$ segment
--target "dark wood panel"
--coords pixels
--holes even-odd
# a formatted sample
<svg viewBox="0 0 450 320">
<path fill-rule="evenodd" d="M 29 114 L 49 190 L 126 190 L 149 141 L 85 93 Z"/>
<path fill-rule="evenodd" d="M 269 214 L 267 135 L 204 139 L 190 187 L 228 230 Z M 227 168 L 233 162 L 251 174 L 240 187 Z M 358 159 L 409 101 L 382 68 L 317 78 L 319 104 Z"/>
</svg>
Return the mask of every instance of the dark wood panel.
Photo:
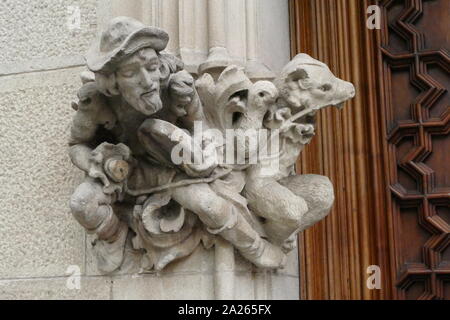
<svg viewBox="0 0 450 320">
<path fill-rule="evenodd" d="M 291 0 L 292 53 L 305 52 L 327 63 L 336 75 L 354 83 L 357 89 L 357 97 L 342 110 L 324 110 L 317 116 L 318 134 L 313 142 L 301 155 L 297 168 L 300 173 L 316 173 L 330 176 L 336 191 L 336 203 L 329 217 L 301 235 L 299 248 L 301 259 L 301 297 L 307 299 L 449 299 L 450 265 L 450 215 L 449 210 L 450 140 L 449 136 L 450 102 L 449 55 L 450 1 L 446 0 Z M 382 27 L 380 31 L 366 29 L 366 8 L 373 3 L 379 5 L 382 11 Z M 366 286 L 366 267 L 373 264 L 380 266 L 382 273 L 382 290 L 368 290 Z"/>
<path fill-rule="evenodd" d="M 382 59 L 380 83 L 383 87 L 382 116 L 384 121 L 388 155 L 385 161 L 389 169 L 389 181 L 390 195 L 389 200 L 392 233 L 390 255 L 395 263 L 392 275 L 395 299 L 448 299 L 447 288 L 447 280 L 450 275 L 450 261 L 446 253 L 449 249 L 450 239 L 450 226 L 446 220 L 446 212 L 449 207 L 450 177 L 449 152 L 450 148 L 449 129 L 450 109 L 448 92 L 450 84 L 449 33 L 450 2 L 446 0 L 419 0 L 411 1 L 387 0 L 380 2 L 384 19 L 379 48 Z M 402 39 L 395 44 L 394 39 Z"/>
</svg>

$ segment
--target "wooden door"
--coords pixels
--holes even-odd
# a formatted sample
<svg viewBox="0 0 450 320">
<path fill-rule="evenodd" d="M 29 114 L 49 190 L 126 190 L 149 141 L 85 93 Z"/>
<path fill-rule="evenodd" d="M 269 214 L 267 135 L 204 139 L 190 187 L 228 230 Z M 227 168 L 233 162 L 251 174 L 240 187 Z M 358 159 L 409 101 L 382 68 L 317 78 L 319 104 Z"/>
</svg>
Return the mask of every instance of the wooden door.
<svg viewBox="0 0 450 320">
<path fill-rule="evenodd" d="M 449 136 L 450 102 L 450 61 L 449 56 L 450 0 L 290 0 L 292 53 L 305 52 L 327 63 L 337 76 L 355 83 L 358 96 L 342 110 L 324 110 L 318 117 L 318 135 L 310 146 L 303 152 L 297 167 L 300 173 L 317 173 L 329 176 L 335 185 L 336 195 L 335 205 L 329 217 L 301 235 L 299 248 L 301 260 L 301 298 L 306 299 L 450 299 L 450 140 Z M 378 5 L 381 11 L 381 30 L 371 30 L 366 27 L 368 5 Z M 379 266 L 381 271 L 381 290 L 371 290 L 366 285 L 368 275 L 367 268 L 372 265 Z"/>
</svg>

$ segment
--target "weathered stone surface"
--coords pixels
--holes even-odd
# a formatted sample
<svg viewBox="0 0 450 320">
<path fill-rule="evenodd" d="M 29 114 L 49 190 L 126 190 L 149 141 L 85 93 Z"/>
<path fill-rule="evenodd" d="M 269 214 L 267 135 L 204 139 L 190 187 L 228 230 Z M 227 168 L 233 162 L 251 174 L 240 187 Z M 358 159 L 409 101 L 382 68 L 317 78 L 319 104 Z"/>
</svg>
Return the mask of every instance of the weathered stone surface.
<svg viewBox="0 0 450 320">
<path fill-rule="evenodd" d="M 243 273 L 239 272 L 236 272 L 235 277 L 234 296 L 236 300 L 251 300 L 255 299 L 255 279 L 256 281 L 255 273 L 251 273 L 247 272 Z"/>
<path fill-rule="evenodd" d="M 111 280 L 107 277 L 81 277 L 80 282 L 80 288 L 69 289 L 66 278 L 29 279 L 19 280 L 0 280 L 0 299 L 9 300 L 55 300 L 72 299 L 101 300 L 110 299 L 111 289 Z"/>
<path fill-rule="evenodd" d="M 96 34 L 97 23 L 96 0 L 76 0 L 64 1 L 42 0 L 31 0 L 19 3 L 13 0 L 8 0 L 0 2 L 0 11 L 2 15 L 2 22 L 0 26 L 0 50 L 2 54 L 0 58 L 0 73 L 14 73 L 39 69 L 53 68 L 64 65 L 63 57 L 68 60 L 65 65 L 78 64 L 83 61 L 81 58 L 84 54 L 88 46 Z M 69 26 L 69 17 L 70 11 L 69 6 L 79 7 L 80 13 L 80 28 L 71 30 Z M 53 57 L 56 63 L 48 62 Z"/>
<path fill-rule="evenodd" d="M 118 276 L 113 277 L 112 294 L 112 299 L 163 299 L 167 300 L 176 299 L 186 300 L 191 299 L 197 300 L 214 299 L 213 277 L 211 274 L 203 273 L 187 274 L 158 275 Z"/>
<path fill-rule="evenodd" d="M 167 267 L 159 273 L 162 276 L 174 274 L 187 274 L 199 272 L 200 273 L 212 273 L 214 268 L 214 248 L 206 249 L 202 246 L 198 246 L 191 255 L 175 261 L 167 266 Z M 137 254 L 126 248 L 124 263 L 119 270 L 115 271 L 112 275 L 137 275 L 140 271 L 140 261 L 141 255 Z M 89 235 L 88 236 L 86 255 L 86 273 L 89 275 L 98 275 L 102 274 L 98 271 L 96 259 L 92 251 L 92 247 L 90 243 L 94 237 Z"/>
<path fill-rule="evenodd" d="M 270 275 L 269 299 L 280 300 L 298 300 L 300 292 L 299 283 L 299 278 L 297 277 L 275 274 Z"/>
<path fill-rule="evenodd" d="M 280 273 L 280 271 L 263 271 L 259 270 L 254 272 L 236 272 L 235 279 L 235 299 L 240 300 L 269 300 L 273 299 L 278 300 L 295 300 L 299 298 L 299 280 L 298 276 L 292 276 Z"/>
<path fill-rule="evenodd" d="M 286 264 L 284 268 L 277 271 L 280 274 L 284 274 L 294 276 L 298 275 L 298 271 L 299 266 L 298 261 L 298 250 L 293 250 L 287 254 L 287 260 Z M 236 272 L 257 272 L 258 269 L 247 260 L 240 255 L 236 250 L 235 252 L 235 268 Z"/>
<path fill-rule="evenodd" d="M 258 51 L 260 60 L 264 62 L 271 70 L 276 71 L 281 70 L 285 64 L 289 61 L 290 57 L 289 20 L 289 5 L 288 0 L 256 0 L 256 2 L 261 3 L 258 7 L 258 17 L 261 21 L 258 25 Z M 276 23 L 263 23 L 266 21 L 278 22 Z"/>
<path fill-rule="evenodd" d="M 68 265 L 79 265 L 83 270 L 84 264 L 84 231 L 74 223 L 67 207 L 70 194 L 82 175 L 74 169 L 66 152 L 69 129 L 68 124 L 73 114 L 67 106 L 73 98 L 73 92 L 79 84 L 78 75 L 82 69 L 78 68 L 64 71 L 56 71 L 18 76 L 2 77 L 0 91 L 0 161 L 2 168 L 0 175 L 0 205 L 1 209 L 0 230 L 0 278 L 59 276 L 64 275 Z"/>
<path fill-rule="evenodd" d="M 182 273 L 198 272 L 202 273 L 211 274 L 214 269 L 214 248 L 206 249 L 202 246 L 198 246 L 197 248 L 191 255 L 173 263 L 168 265 L 162 272 L 161 274 Z"/>
</svg>

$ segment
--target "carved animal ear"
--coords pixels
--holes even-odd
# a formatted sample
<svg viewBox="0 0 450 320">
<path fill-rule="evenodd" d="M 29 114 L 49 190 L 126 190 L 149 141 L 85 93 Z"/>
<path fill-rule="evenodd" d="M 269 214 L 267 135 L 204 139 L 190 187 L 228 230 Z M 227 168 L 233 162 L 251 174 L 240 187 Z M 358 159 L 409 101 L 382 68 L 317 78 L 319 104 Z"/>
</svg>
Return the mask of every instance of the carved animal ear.
<svg viewBox="0 0 450 320">
<path fill-rule="evenodd" d="M 180 59 L 173 55 L 169 54 L 159 53 L 159 58 L 161 63 L 161 67 L 167 69 L 167 72 L 171 73 L 175 73 L 183 70 L 184 68 L 184 64 Z"/>
<path fill-rule="evenodd" d="M 183 62 L 181 60 L 174 56 L 169 54 L 160 54 L 159 57 L 161 65 L 160 64 L 160 69 L 161 77 L 160 75 L 161 87 L 163 88 L 167 88 L 169 83 L 169 79 L 171 74 L 178 72 L 183 70 L 184 66 Z"/>
<path fill-rule="evenodd" d="M 310 79 L 310 74 L 308 70 L 301 66 L 297 66 L 297 68 L 289 73 L 287 79 L 287 81 L 292 81 L 298 83 L 299 87 L 304 90 L 310 89 L 313 86 L 311 77 Z"/>
<path fill-rule="evenodd" d="M 299 66 L 294 70 L 288 74 L 288 77 L 292 79 L 290 80 L 296 81 L 308 79 L 309 77 L 308 71 L 306 69 Z"/>
</svg>

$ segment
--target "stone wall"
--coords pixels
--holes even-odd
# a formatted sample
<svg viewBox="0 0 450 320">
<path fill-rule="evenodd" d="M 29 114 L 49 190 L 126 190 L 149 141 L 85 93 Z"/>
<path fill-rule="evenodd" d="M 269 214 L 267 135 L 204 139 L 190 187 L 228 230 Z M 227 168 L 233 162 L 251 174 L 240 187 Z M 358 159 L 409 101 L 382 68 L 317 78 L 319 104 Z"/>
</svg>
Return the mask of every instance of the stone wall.
<svg viewBox="0 0 450 320">
<path fill-rule="evenodd" d="M 0 162 L 2 166 L 0 173 L 0 299 L 214 299 L 214 249 L 206 250 L 200 247 L 191 257 L 175 263 L 159 274 L 140 275 L 132 268 L 125 268 L 113 276 L 102 276 L 96 270 L 90 250 L 90 239 L 72 217 L 68 207 L 69 197 L 82 178 L 82 174 L 71 164 L 67 152 L 67 143 L 71 118 L 74 112 L 70 106 L 80 85 L 79 74 L 84 68 L 83 54 L 98 31 L 98 26 L 111 14 L 110 5 L 102 0 L 36 0 L 20 1 L 7 0 L 0 3 L 0 144 Z M 295 251 L 290 257 L 288 267 L 280 272 L 256 272 L 254 268 L 236 254 L 235 297 L 249 299 L 263 298 L 298 299 L 298 281 L 297 258 Z M 280 57 L 287 60 L 289 44 L 285 42 L 274 49 L 274 55 L 265 54 L 269 66 L 279 66 Z M 279 9 L 287 19 L 287 1 L 264 0 L 268 7 L 261 12 L 265 19 L 280 2 Z M 68 21 L 69 5 L 80 9 L 80 27 L 73 29 Z M 70 268 L 79 268 L 81 280 L 80 289 L 71 287 L 68 275 Z M 270 48 L 271 38 L 264 40 L 263 48 Z M 279 21 L 282 29 L 287 30 L 287 21 Z M 132 0 L 128 8 L 132 8 L 138 2 Z M 265 33 L 265 38 L 270 37 L 270 30 Z M 119 10 L 114 15 L 125 14 Z"/>
</svg>

